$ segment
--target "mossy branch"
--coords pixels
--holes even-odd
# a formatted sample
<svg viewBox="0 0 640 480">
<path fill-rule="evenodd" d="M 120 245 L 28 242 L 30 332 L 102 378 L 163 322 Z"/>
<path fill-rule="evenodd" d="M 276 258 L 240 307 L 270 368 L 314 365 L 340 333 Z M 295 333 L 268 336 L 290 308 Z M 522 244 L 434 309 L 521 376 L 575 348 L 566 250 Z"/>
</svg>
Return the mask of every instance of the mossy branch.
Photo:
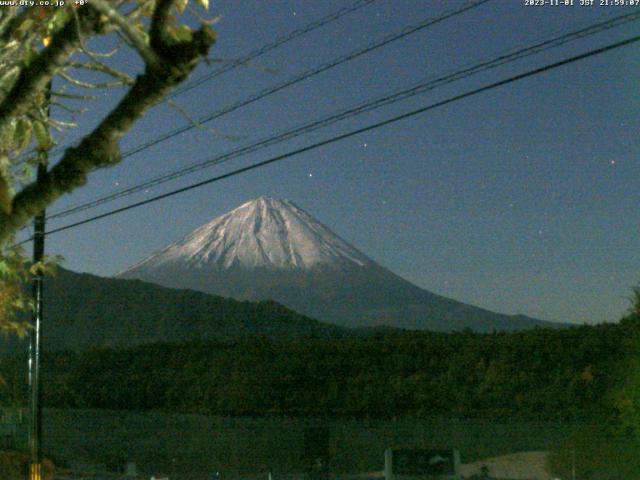
<svg viewBox="0 0 640 480">
<path fill-rule="evenodd" d="M 89 8 L 82 8 L 79 17 L 80 21 L 69 20 L 61 30 L 54 35 L 48 47 L 42 50 L 40 54 L 27 66 L 22 69 L 16 81 L 11 89 L 0 104 L 0 129 L 17 116 L 24 114 L 31 108 L 31 102 L 33 97 L 44 90 L 51 79 L 77 49 L 80 35 L 86 33 L 99 31 L 99 19 L 96 11 Z"/>
<path fill-rule="evenodd" d="M 151 46 L 160 61 L 148 64 L 121 101 L 77 147 L 68 148 L 59 162 L 39 180 L 31 183 L 13 197 L 10 212 L 0 212 L 0 245 L 8 241 L 15 232 L 55 200 L 85 183 L 91 171 L 118 163 L 121 158 L 118 143 L 122 137 L 144 113 L 166 96 L 170 90 L 184 80 L 197 65 L 199 60 L 206 56 L 215 39 L 214 34 L 206 25 L 194 32 L 191 41 L 178 42 L 169 40 L 166 30 L 172 0 L 159 0 L 156 5 L 150 30 Z M 35 79 L 23 74 L 22 87 L 35 91 L 45 87 L 46 81 L 70 54 L 78 40 L 78 33 L 75 29 L 66 33 L 74 40 L 60 38 L 60 33 L 39 58 L 40 66 L 36 71 L 30 70 Z M 4 111 L 0 106 L 0 121 L 18 113 L 17 107 L 4 106 Z M 25 94 L 16 92 L 12 98 L 18 99 Z M 26 109 L 26 98 L 22 103 Z M 75 27 L 67 25 L 66 29 Z"/>
</svg>

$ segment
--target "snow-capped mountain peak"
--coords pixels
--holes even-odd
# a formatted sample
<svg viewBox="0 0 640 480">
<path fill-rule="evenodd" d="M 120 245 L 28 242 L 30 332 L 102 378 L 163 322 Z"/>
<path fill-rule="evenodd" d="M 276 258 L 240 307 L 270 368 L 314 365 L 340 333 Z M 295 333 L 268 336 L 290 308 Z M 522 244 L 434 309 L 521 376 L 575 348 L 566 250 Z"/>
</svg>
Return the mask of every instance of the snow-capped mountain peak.
<svg viewBox="0 0 640 480">
<path fill-rule="evenodd" d="M 338 267 L 346 262 L 363 266 L 375 263 L 291 201 L 262 196 L 250 201 L 198 228 L 183 238 L 135 265 L 129 271 L 180 264 L 199 269 L 209 267 L 218 269 L 243 268 L 289 269 L 309 269 L 317 267 Z"/>
<path fill-rule="evenodd" d="M 492 312 L 437 295 L 412 284 L 371 260 L 291 201 L 260 197 L 198 228 L 183 238 L 123 272 L 117 277 L 154 283 L 170 288 L 184 289 L 252 301 L 273 300 L 313 318 L 349 327 L 386 325 L 409 329 L 454 330 L 468 327 L 485 331 L 525 328 L 546 323 L 524 317 L 513 317 Z M 274 325 L 281 319 L 273 318 Z"/>
</svg>

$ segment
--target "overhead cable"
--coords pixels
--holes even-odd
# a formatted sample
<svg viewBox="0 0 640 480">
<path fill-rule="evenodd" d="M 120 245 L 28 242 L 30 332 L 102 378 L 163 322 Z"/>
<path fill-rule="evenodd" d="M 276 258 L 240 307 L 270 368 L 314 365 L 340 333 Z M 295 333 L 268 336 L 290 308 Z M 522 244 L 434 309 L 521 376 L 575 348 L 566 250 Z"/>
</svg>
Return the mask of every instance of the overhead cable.
<svg viewBox="0 0 640 480">
<path fill-rule="evenodd" d="M 70 224 L 46 232 L 47 235 L 58 233 L 145 205 L 167 198 L 250 171 L 281 161 L 324 146 L 416 116 L 426 112 L 503 86 L 511 83 L 538 75 L 558 68 L 573 63 L 623 47 L 640 41 L 640 35 L 630 38 L 546 65 L 466 92 L 387 119 L 382 121 L 341 134 L 270 158 L 266 160 L 247 166 L 147 199 L 119 208 Z M 31 238 L 19 243 L 22 244 L 32 240 Z"/>
<path fill-rule="evenodd" d="M 632 21 L 640 20 L 640 11 L 630 14 L 622 15 L 603 22 L 599 22 L 572 32 L 513 51 L 439 77 L 421 82 L 415 85 L 341 111 L 322 118 L 265 138 L 239 148 L 209 158 L 175 171 L 158 176 L 146 181 L 71 207 L 48 216 L 48 220 L 69 216 L 133 194 L 182 177 L 195 172 L 262 149 L 319 129 L 340 121 L 363 114 L 372 110 L 416 96 L 471 76 L 533 55 Z"/>
</svg>

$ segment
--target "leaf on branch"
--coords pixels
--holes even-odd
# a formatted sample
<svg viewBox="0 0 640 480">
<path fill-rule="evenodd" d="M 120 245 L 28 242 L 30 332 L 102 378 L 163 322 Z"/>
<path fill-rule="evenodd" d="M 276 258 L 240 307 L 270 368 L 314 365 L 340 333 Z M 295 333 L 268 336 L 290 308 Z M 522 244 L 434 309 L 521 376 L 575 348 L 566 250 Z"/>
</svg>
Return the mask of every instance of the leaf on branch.
<svg viewBox="0 0 640 480">
<path fill-rule="evenodd" d="M 38 145 L 38 149 L 42 151 L 49 150 L 53 145 L 53 141 L 50 133 L 48 128 L 40 121 L 35 121 L 33 124 L 33 128 Z"/>
<path fill-rule="evenodd" d="M 143 16 L 150 17 L 153 13 L 155 6 L 155 0 L 141 0 L 140 5 L 140 14 Z"/>
<path fill-rule="evenodd" d="M 145 42 L 146 45 L 149 45 L 150 41 L 149 34 L 145 28 L 145 26 L 141 24 L 136 24 L 135 27 L 143 38 Z"/>
<path fill-rule="evenodd" d="M 2 70 L 4 71 L 0 75 L 0 87 L 7 90 L 12 86 L 15 80 L 18 76 L 20 72 L 20 68 L 17 66 L 13 66 L 13 67 Z"/>
<path fill-rule="evenodd" d="M 175 5 L 176 8 L 180 14 L 184 13 L 185 10 L 189 2 L 189 0 L 176 0 Z"/>
<path fill-rule="evenodd" d="M 12 210 L 12 201 L 11 186 L 4 174 L 0 174 L 0 209 L 6 213 L 6 214 L 10 214 Z"/>
<path fill-rule="evenodd" d="M 11 121 L 5 123 L 3 127 L 0 130 L 0 149 L 6 152 L 13 147 L 17 122 L 15 119 L 11 119 Z"/>
<path fill-rule="evenodd" d="M 180 25 L 176 27 L 169 27 L 167 30 L 170 36 L 175 40 L 181 42 L 188 42 L 192 41 L 193 37 L 193 31 L 189 26 L 185 25 Z"/>
<path fill-rule="evenodd" d="M 14 141 L 15 149 L 19 152 L 25 149 L 31 143 L 32 133 L 32 124 L 27 119 L 22 118 L 17 121 L 16 127 L 14 133 Z"/>
<path fill-rule="evenodd" d="M 35 276 L 39 275 L 42 273 L 43 269 L 43 262 L 36 262 L 30 266 L 29 271 L 30 275 Z"/>
<path fill-rule="evenodd" d="M 38 57 L 38 51 L 32 46 L 26 50 L 23 60 L 24 66 L 27 67 Z"/>
<path fill-rule="evenodd" d="M 17 39 L 21 38 L 24 34 L 32 28 L 34 24 L 34 22 L 31 18 L 25 17 L 23 21 L 20 25 L 14 32 L 14 38 Z"/>
<path fill-rule="evenodd" d="M 64 26 L 71 16 L 71 12 L 67 9 L 57 9 L 56 13 L 52 15 L 47 24 L 47 30 L 50 34 L 54 33 L 59 30 Z"/>
</svg>

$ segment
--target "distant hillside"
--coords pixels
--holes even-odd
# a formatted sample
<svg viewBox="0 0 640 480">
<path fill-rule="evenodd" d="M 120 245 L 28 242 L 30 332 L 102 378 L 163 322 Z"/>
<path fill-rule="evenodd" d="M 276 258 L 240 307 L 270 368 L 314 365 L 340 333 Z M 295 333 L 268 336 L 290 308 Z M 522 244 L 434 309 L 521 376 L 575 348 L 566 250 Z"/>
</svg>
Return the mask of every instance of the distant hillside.
<svg viewBox="0 0 640 480">
<path fill-rule="evenodd" d="M 81 350 L 93 347 L 124 347 L 156 342 L 178 342 L 220 339 L 254 335 L 262 335 L 275 338 L 287 338 L 299 336 L 312 336 L 327 337 L 344 335 L 348 330 L 328 325 L 298 314 L 275 302 L 265 301 L 259 303 L 234 300 L 189 290 L 178 290 L 166 288 L 136 280 L 111 279 L 59 269 L 58 274 L 45 283 L 45 319 L 43 327 L 43 347 L 47 350 L 59 350 L 64 349 Z"/>
</svg>

